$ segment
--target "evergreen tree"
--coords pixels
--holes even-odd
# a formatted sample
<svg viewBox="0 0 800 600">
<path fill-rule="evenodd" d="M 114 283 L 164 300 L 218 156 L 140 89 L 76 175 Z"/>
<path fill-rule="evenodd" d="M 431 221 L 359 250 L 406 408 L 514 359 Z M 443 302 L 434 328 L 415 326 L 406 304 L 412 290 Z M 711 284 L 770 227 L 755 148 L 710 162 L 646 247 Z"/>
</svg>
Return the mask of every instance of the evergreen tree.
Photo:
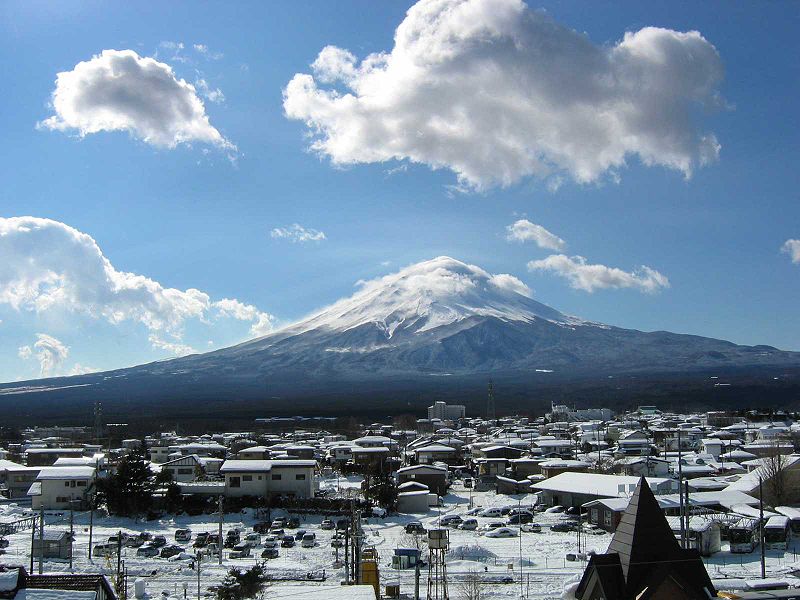
<svg viewBox="0 0 800 600">
<path fill-rule="evenodd" d="M 248 570 L 244 571 L 237 567 L 231 568 L 221 584 L 212 588 L 216 595 L 217 600 L 244 600 L 254 598 L 263 592 L 269 579 L 265 572 L 263 563 L 258 563 Z"/>
<path fill-rule="evenodd" d="M 119 462 L 116 472 L 109 477 L 98 481 L 98 490 L 108 507 L 110 513 L 122 516 L 133 516 L 145 514 L 151 509 L 153 502 L 153 495 L 156 485 L 155 478 L 145 457 L 143 449 L 139 448 L 133 450 Z"/>
</svg>

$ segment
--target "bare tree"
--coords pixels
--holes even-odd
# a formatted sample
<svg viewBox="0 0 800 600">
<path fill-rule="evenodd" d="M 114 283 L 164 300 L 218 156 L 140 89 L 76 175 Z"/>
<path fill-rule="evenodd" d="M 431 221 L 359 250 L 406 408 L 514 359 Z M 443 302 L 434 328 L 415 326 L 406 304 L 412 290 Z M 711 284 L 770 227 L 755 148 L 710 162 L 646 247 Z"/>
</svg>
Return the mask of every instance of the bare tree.
<svg viewBox="0 0 800 600">
<path fill-rule="evenodd" d="M 782 440 L 777 436 L 771 440 L 768 453 L 762 460 L 762 467 L 761 469 L 765 499 L 770 505 L 775 506 L 785 503 L 788 499 L 788 485 L 786 468 L 787 466 L 787 456 L 783 452 Z"/>
<path fill-rule="evenodd" d="M 470 570 L 468 574 L 455 585 L 457 596 L 463 600 L 481 600 L 482 596 L 482 576 L 476 571 Z"/>
</svg>

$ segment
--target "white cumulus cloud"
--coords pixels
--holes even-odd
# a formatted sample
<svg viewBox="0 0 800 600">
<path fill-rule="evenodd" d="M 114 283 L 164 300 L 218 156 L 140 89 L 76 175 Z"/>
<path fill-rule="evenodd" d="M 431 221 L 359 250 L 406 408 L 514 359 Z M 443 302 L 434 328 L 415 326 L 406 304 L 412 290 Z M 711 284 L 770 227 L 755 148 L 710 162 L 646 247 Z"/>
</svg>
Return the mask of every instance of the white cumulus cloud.
<svg viewBox="0 0 800 600">
<path fill-rule="evenodd" d="M 288 227 L 282 228 L 278 227 L 271 230 L 270 234 L 273 239 L 286 239 L 296 243 L 315 242 L 326 240 L 326 236 L 324 232 L 311 228 L 307 228 L 296 223 Z"/>
<path fill-rule="evenodd" d="M 41 333 L 36 333 L 37 340 L 32 347 L 27 345 L 20 347 L 18 353 L 19 357 L 26 360 L 35 357 L 38 361 L 40 365 L 40 377 L 46 377 L 57 374 L 69 354 L 69 348 L 55 337 Z"/>
<path fill-rule="evenodd" d="M 571 287 L 591 293 L 598 289 L 619 288 L 634 288 L 646 293 L 653 293 L 670 286 L 668 278 L 656 270 L 646 266 L 642 266 L 633 272 L 628 272 L 621 269 L 600 264 L 589 264 L 583 256 L 575 256 L 569 257 L 562 254 L 548 256 L 544 259 L 531 261 L 527 265 L 529 270 L 551 272 L 568 280 Z"/>
<path fill-rule="evenodd" d="M 62 131 L 76 131 L 81 137 L 103 131 L 127 131 L 134 137 L 154 146 L 171 148 L 184 143 L 207 143 L 235 153 L 236 147 L 211 125 L 202 101 L 193 85 L 177 77 L 170 66 L 153 58 L 142 57 L 132 50 L 104 50 L 89 60 L 78 63 L 73 70 L 58 73 L 51 103 L 55 114 L 37 124 L 41 128 Z"/>
<path fill-rule="evenodd" d="M 0 218 L 0 304 L 6 304 L 17 310 L 40 312 L 57 309 L 65 310 L 103 319 L 113 324 L 129 321 L 141 323 L 149 330 L 152 346 L 177 354 L 189 353 L 193 350 L 181 342 L 184 325 L 190 319 L 211 323 L 225 316 L 249 322 L 255 335 L 262 335 L 271 329 L 274 319 L 268 313 L 234 299 L 212 300 L 207 293 L 193 288 L 182 290 L 166 287 L 143 275 L 117 270 L 105 256 L 92 237 L 58 221 L 33 217 Z"/>
<path fill-rule="evenodd" d="M 285 116 L 305 122 L 313 138 L 311 148 L 339 165 L 405 160 L 455 171 L 462 189 L 481 189 L 496 185 L 509 185 L 527 176 L 544 177 L 556 188 L 563 173 L 581 183 L 596 181 L 606 173 L 614 177 L 632 156 L 649 165 L 660 165 L 690 175 L 694 168 L 717 159 L 720 146 L 713 134 L 702 130 L 697 116 L 723 104 L 717 92 L 724 73 L 718 50 L 697 31 L 681 32 L 652 26 L 626 33 L 617 43 L 597 45 L 583 35 L 556 22 L 543 12 L 530 10 L 522 0 L 421 0 L 411 7 L 395 32 L 393 49 L 358 59 L 351 51 L 333 46 L 323 48 L 311 66 L 312 73 L 297 73 L 283 90 Z"/>
<path fill-rule="evenodd" d="M 540 225 L 533 223 L 526 219 L 521 219 L 506 227 L 507 233 L 507 240 L 518 242 L 526 242 L 531 241 L 537 244 L 541 248 L 558 251 L 563 251 L 566 247 L 566 242 Z"/>
<path fill-rule="evenodd" d="M 792 262 L 796 264 L 800 264 L 800 239 L 788 239 L 783 245 L 781 249 L 783 253 L 788 254 Z"/>
</svg>

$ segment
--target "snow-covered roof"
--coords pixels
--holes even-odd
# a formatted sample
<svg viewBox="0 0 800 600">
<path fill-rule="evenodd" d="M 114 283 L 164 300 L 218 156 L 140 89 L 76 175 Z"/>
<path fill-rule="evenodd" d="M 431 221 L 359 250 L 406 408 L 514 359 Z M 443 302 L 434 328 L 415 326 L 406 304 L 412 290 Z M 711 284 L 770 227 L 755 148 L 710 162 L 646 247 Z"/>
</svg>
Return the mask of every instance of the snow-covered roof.
<svg viewBox="0 0 800 600">
<path fill-rule="evenodd" d="M 447 468 L 433 465 L 410 465 L 412 466 L 403 467 L 397 470 L 397 474 L 416 471 L 437 471 L 444 475 L 447 473 Z"/>
<path fill-rule="evenodd" d="M 312 468 L 316 466 L 316 461 L 310 460 L 244 460 L 234 459 L 232 460 L 226 460 L 222 465 L 220 469 L 220 473 L 237 472 L 268 472 L 273 468 Z"/>
<path fill-rule="evenodd" d="M 40 471 L 36 481 L 51 480 L 76 480 L 89 479 L 93 478 L 95 471 L 94 467 L 88 466 L 54 466 L 50 467 L 43 467 Z"/>
<path fill-rule="evenodd" d="M 365 584 L 344 586 L 336 585 L 312 586 L 314 585 L 275 585 L 270 588 L 269 595 L 270 599 L 291 598 L 295 600 L 301 598 L 305 600 L 375 600 L 375 592 L 372 585 Z"/>
<path fill-rule="evenodd" d="M 578 493 L 582 494 L 609 497 L 616 497 L 634 492 L 640 478 L 636 476 L 627 476 L 573 472 L 565 472 L 533 485 L 532 488 L 543 490 L 566 493 Z M 677 487 L 677 481 L 665 478 L 646 478 L 646 480 L 655 493 L 666 488 Z"/>
<path fill-rule="evenodd" d="M 769 469 L 766 468 L 764 461 L 760 466 L 746 474 L 742 475 L 739 479 L 728 486 L 725 490 L 740 491 L 747 493 L 755 492 L 758 488 L 760 479 L 769 479 Z M 800 455 L 787 455 L 783 457 L 783 469 L 790 468 L 797 464 L 800 459 Z"/>
<path fill-rule="evenodd" d="M 13 600 L 97 600 L 97 591 L 91 591 L 63 590 L 55 589 L 42 589 L 26 588 L 18 591 Z"/>
</svg>

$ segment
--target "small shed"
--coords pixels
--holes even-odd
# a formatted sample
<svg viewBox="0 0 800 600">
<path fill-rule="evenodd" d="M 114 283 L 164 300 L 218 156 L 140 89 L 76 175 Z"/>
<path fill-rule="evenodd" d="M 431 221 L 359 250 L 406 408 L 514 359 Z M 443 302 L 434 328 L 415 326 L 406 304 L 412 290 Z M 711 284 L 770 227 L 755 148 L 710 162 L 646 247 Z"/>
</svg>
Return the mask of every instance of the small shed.
<svg viewBox="0 0 800 600">
<path fill-rule="evenodd" d="M 404 569 L 411 569 L 422 563 L 421 556 L 421 550 L 416 548 L 396 548 L 392 557 L 392 568 L 401 570 Z"/>
<path fill-rule="evenodd" d="M 397 510 L 400 513 L 427 513 L 429 510 L 429 492 L 424 490 L 419 491 L 405 492 L 398 493 Z"/>
<path fill-rule="evenodd" d="M 41 541 L 38 534 L 33 538 L 32 549 L 32 553 L 34 557 L 42 556 L 41 552 L 43 547 L 43 558 L 70 559 L 72 547 L 69 531 L 45 530 Z"/>
</svg>

